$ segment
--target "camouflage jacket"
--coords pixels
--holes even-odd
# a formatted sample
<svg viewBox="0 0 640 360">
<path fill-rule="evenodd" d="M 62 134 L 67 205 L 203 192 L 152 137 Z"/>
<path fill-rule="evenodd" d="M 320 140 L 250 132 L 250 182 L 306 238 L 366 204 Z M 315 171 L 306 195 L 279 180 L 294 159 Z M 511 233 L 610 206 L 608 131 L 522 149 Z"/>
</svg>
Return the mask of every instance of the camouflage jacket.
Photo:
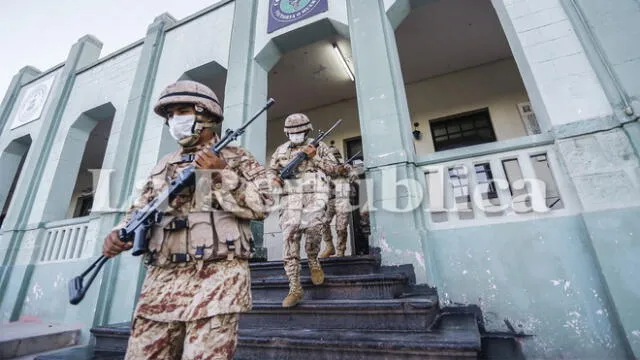
<svg viewBox="0 0 640 360">
<path fill-rule="evenodd" d="M 208 262 L 192 261 L 166 267 L 150 266 L 143 284 L 135 315 L 157 321 L 191 321 L 221 314 L 247 311 L 251 309 L 251 282 L 248 261 L 242 257 Z M 248 151 L 238 147 L 226 147 L 220 155 L 228 164 L 224 170 L 196 175 L 196 188 L 188 188 L 172 200 L 165 212 L 165 217 L 188 213 L 209 211 L 235 215 L 226 217 L 228 221 L 247 225 L 239 228 L 248 229 L 249 219 L 265 219 L 272 202 L 268 189 L 267 174 L 263 166 L 258 163 Z M 191 155 L 204 146 L 189 151 L 179 150 L 164 157 L 153 169 L 143 188 L 142 193 L 129 209 L 126 216 L 116 228 L 124 226 L 134 210 L 141 208 L 149 202 L 193 160 Z M 150 249 L 154 237 L 166 238 L 162 228 L 153 227 L 151 231 Z M 228 227 L 218 226 L 217 219 L 213 217 L 214 226 L 219 233 Z M 244 237 L 251 237 L 250 231 L 245 231 Z M 204 187 L 210 190 L 197 195 Z M 226 234 L 219 234 L 224 242 Z"/>
<path fill-rule="evenodd" d="M 320 172 L 324 175 L 333 175 L 337 174 L 337 170 L 338 162 L 330 151 L 328 146 L 324 143 L 320 142 L 317 147 L 316 155 L 313 158 L 303 161 L 298 168 L 298 176 L 307 172 Z M 312 142 L 312 139 L 306 139 L 304 143 L 296 145 L 288 141 L 278 147 L 273 154 L 270 163 L 268 171 L 272 176 L 278 176 L 280 170 L 285 166 L 306 146 Z"/>
<path fill-rule="evenodd" d="M 351 187 L 351 183 L 358 181 L 358 174 L 353 166 L 349 164 L 344 164 L 347 171 L 346 175 L 341 175 L 335 174 L 331 176 L 331 191 L 330 198 L 348 198 L 350 195 Z M 343 158 L 339 150 L 334 146 L 329 146 L 328 149 L 329 151 L 339 163 L 343 161 Z"/>
</svg>

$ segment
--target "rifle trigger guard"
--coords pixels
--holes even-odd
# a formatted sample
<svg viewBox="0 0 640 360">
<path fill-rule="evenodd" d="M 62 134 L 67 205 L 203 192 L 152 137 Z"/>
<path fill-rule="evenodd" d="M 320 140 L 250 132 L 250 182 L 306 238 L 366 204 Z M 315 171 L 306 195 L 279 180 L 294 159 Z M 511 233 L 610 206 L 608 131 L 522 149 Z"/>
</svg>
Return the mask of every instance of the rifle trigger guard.
<svg viewBox="0 0 640 360">
<path fill-rule="evenodd" d="M 155 213 L 154 218 L 154 223 L 159 223 L 161 222 L 163 217 L 163 213 L 158 211 L 158 212 Z"/>
</svg>

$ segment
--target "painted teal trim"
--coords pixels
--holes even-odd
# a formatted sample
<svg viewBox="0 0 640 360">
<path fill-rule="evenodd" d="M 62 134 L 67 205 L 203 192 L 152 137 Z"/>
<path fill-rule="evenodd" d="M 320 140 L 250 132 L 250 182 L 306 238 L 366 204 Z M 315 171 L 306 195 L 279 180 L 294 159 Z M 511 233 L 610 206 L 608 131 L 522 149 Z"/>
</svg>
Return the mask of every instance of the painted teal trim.
<svg viewBox="0 0 640 360">
<path fill-rule="evenodd" d="M 89 60 L 85 56 L 95 56 L 86 45 L 90 44 L 99 49 L 101 45 L 96 39 L 90 36 L 84 36 L 75 43 L 72 47 L 59 79 L 56 83 L 50 96 L 55 99 L 51 109 L 41 119 L 43 128 L 38 137 L 33 143 L 23 170 L 24 174 L 29 174 L 25 182 L 20 183 L 16 188 L 14 196 L 18 198 L 24 198 L 22 202 L 9 208 L 10 211 L 5 221 L 13 227 L 24 228 L 25 222 L 34 203 L 40 181 L 42 180 L 46 162 L 50 155 L 52 145 L 59 128 L 61 117 L 70 95 L 75 78 L 75 71 L 79 63 Z M 12 234 L 8 248 L 3 260 L 3 268 L 0 274 L 0 297 L 5 301 L 12 301 L 4 296 L 11 277 L 22 239 L 23 231 L 17 231 Z M 31 280 L 26 277 L 22 277 L 24 283 Z"/>
<path fill-rule="evenodd" d="M 66 62 L 62 62 L 40 73 L 38 76 L 31 79 L 23 84 L 22 86 L 25 86 L 35 82 L 58 70 L 62 68 L 66 65 Z"/>
<path fill-rule="evenodd" d="M 88 65 L 83 67 L 76 71 L 76 75 L 78 75 L 97 66 L 129 51 L 143 44 L 145 39 L 141 39 L 120 49 L 115 51 L 112 53 Z"/>
<path fill-rule="evenodd" d="M 420 156 L 417 160 L 416 165 L 423 166 L 473 157 L 482 156 L 511 151 L 515 151 L 528 148 L 553 144 L 555 140 L 551 133 L 546 133 L 542 134 L 520 137 L 512 139 L 455 149 L 432 153 L 427 155 Z"/>
<path fill-rule="evenodd" d="M 593 242 L 592 234 L 587 224 L 588 222 L 583 212 L 579 217 L 585 230 L 589 236 L 583 240 L 587 248 L 588 254 L 596 269 L 596 274 L 605 294 L 606 307 L 611 310 L 610 311 L 608 318 L 612 326 L 613 331 L 616 333 L 618 340 L 622 343 L 623 349 L 627 355 L 627 358 L 631 359 L 635 358 L 632 346 L 626 334 L 624 325 L 622 321 L 608 282 L 603 271 L 603 268 L 597 251 Z"/>
<path fill-rule="evenodd" d="M 44 228 L 46 224 L 46 222 L 37 222 L 35 223 L 30 223 L 22 227 L 17 228 L 11 230 L 20 231 L 28 231 L 37 229 Z"/>
<path fill-rule="evenodd" d="M 365 155 L 365 166 L 371 168 L 384 165 L 414 163 L 416 156 L 411 135 L 410 116 L 395 38 L 395 34 L 381 0 L 375 1 L 352 0 L 347 2 L 347 17 L 349 21 L 349 31 L 355 68 L 355 82 L 360 126 L 363 142 L 363 151 Z M 378 76 L 365 76 L 369 73 L 374 73 Z"/>
<path fill-rule="evenodd" d="M 640 157 L 640 122 L 637 120 L 632 122 L 626 123 L 622 126 L 627 135 L 635 151 L 637 156 Z"/>
<path fill-rule="evenodd" d="M 134 125 L 126 158 L 125 172 L 122 181 L 122 187 L 119 192 L 116 206 L 120 208 L 121 204 L 127 199 L 127 195 L 133 190 L 135 175 L 145 128 L 151 94 L 155 79 L 163 47 L 166 32 L 165 28 L 176 19 L 165 13 L 157 17 L 147 30 L 147 35 L 144 40 L 143 47 L 129 97 L 130 100 L 126 109 L 124 121 Z M 95 311 L 92 323 L 95 326 L 107 324 L 114 300 L 112 295 L 115 289 L 120 261 L 119 256 L 107 263 L 103 270 L 102 279 Z M 119 217 L 115 215 L 111 225 L 115 226 Z"/>
<path fill-rule="evenodd" d="M 34 203 L 37 192 L 37 186 L 42 178 L 43 173 L 46 166 L 46 162 L 49 157 L 54 140 L 59 128 L 61 118 L 69 98 L 75 79 L 75 69 L 80 59 L 81 54 L 86 46 L 84 42 L 80 42 L 75 52 L 65 66 L 66 75 L 61 78 L 60 94 L 51 94 L 52 96 L 59 95 L 57 103 L 54 106 L 49 121 L 43 121 L 43 131 L 45 131 L 45 136 L 42 142 L 41 151 L 38 156 L 33 172 L 30 177 L 30 181 L 28 182 L 27 193 L 20 211 L 16 224 L 21 224 L 27 219 L 28 213 Z"/>
<path fill-rule="evenodd" d="M 561 0 L 561 4 L 566 12 L 575 32 L 579 39 L 592 66 L 602 85 L 619 121 L 623 123 L 637 119 L 638 115 L 634 110 L 629 97 L 613 69 L 605 51 L 588 23 L 588 21 L 580 5 L 576 0 Z"/>
<path fill-rule="evenodd" d="M 93 215 L 89 215 L 87 216 L 53 221 L 45 223 L 40 224 L 44 224 L 44 228 L 49 229 L 60 227 L 69 226 L 73 225 L 86 224 L 90 222 L 95 219 L 99 219 L 99 216 Z"/>
<path fill-rule="evenodd" d="M 26 66 L 19 71 L 16 75 L 14 75 L 0 105 L 0 135 L 4 132 L 4 127 L 8 121 L 16 102 L 23 84 L 32 80 L 33 77 L 39 76 L 40 72 L 38 69 L 30 66 Z"/>
<path fill-rule="evenodd" d="M 538 87 L 531 65 L 527 56 L 525 55 L 524 48 L 515 29 L 513 22 L 506 8 L 505 1 L 501 0 L 490 0 L 493 6 L 507 40 L 511 49 L 512 54 L 517 66 L 527 93 L 536 115 L 539 124 L 542 131 L 545 132 L 552 130 L 552 123 L 546 106 L 542 96 L 542 90 Z"/>
<path fill-rule="evenodd" d="M 621 126 L 619 121 L 612 115 L 607 115 L 607 116 L 582 120 L 561 125 L 554 127 L 553 130 L 554 134 L 557 139 L 561 139 L 579 136 L 613 129 Z"/>
<path fill-rule="evenodd" d="M 39 245 L 44 243 L 44 237 L 45 231 L 40 231 L 36 236 L 34 249 L 33 249 L 29 263 L 26 267 L 23 276 L 23 281 L 20 282 L 20 287 L 16 296 L 15 299 L 10 317 L 10 321 L 18 321 L 25 303 L 26 298 L 34 271 L 35 271 L 37 259 L 40 252 L 38 251 Z"/>
<path fill-rule="evenodd" d="M 194 20 L 230 3 L 236 0 L 222 0 L 193 14 L 184 18 L 172 25 L 166 28 L 166 32 L 167 32 L 183 25 Z"/>
</svg>

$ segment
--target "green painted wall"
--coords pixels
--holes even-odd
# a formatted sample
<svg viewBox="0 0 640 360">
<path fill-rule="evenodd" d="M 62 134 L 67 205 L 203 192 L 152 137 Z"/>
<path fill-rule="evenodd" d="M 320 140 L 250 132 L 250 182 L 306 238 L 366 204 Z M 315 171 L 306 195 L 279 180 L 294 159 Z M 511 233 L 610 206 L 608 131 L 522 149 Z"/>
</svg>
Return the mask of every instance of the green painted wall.
<svg viewBox="0 0 640 360">
<path fill-rule="evenodd" d="M 587 230 L 580 215 L 532 221 L 507 223 L 498 225 L 460 228 L 449 230 L 428 231 L 427 237 L 435 256 L 434 260 L 440 276 L 437 286 L 439 295 L 444 304 L 477 304 L 482 308 L 488 330 L 508 331 L 503 320 L 508 319 L 515 329 L 534 336 L 523 343 L 525 354 L 531 358 L 575 358 L 604 359 L 623 358 L 625 354 L 624 343 L 620 341 L 620 331 L 611 324 L 615 322 L 614 310 L 609 301 L 606 288 L 598 268 Z"/>
</svg>

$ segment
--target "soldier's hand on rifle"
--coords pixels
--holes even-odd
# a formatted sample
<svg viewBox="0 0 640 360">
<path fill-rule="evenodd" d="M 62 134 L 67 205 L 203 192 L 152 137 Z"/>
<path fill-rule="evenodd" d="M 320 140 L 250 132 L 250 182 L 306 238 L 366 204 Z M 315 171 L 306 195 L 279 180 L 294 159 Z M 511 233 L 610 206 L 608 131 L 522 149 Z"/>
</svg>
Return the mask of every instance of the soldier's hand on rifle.
<svg viewBox="0 0 640 360">
<path fill-rule="evenodd" d="M 284 182 L 280 177 L 276 176 L 275 175 L 272 179 L 272 186 L 275 187 L 280 187 L 284 186 Z"/>
<path fill-rule="evenodd" d="M 341 176 L 345 176 L 349 173 L 350 169 L 349 165 L 339 165 L 337 169 L 338 174 Z"/>
<path fill-rule="evenodd" d="M 313 158 L 316 154 L 316 148 L 314 145 L 310 144 L 309 144 L 302 150 L 309 158 Z"/>
<path fill-rule="evenodd" d="M 215 154 L 211 149 L 206 148 L 197 152 L 194 160 L 195 166 L 199 169 L 224 169 L 227 165 L 225 161 L 220 157 Z"/>
<path fill-rule="evenodd" d="M 115 256 L 119 254 L 124 251 L 129 250 L 132 246 L 132 242 L 122 242 L 119 237 L 119 232 L 116 230 L 112 231 L 105 237 L 103 247 L 102 254 L 106 257 L 110 258 Z"/>
</svg>

